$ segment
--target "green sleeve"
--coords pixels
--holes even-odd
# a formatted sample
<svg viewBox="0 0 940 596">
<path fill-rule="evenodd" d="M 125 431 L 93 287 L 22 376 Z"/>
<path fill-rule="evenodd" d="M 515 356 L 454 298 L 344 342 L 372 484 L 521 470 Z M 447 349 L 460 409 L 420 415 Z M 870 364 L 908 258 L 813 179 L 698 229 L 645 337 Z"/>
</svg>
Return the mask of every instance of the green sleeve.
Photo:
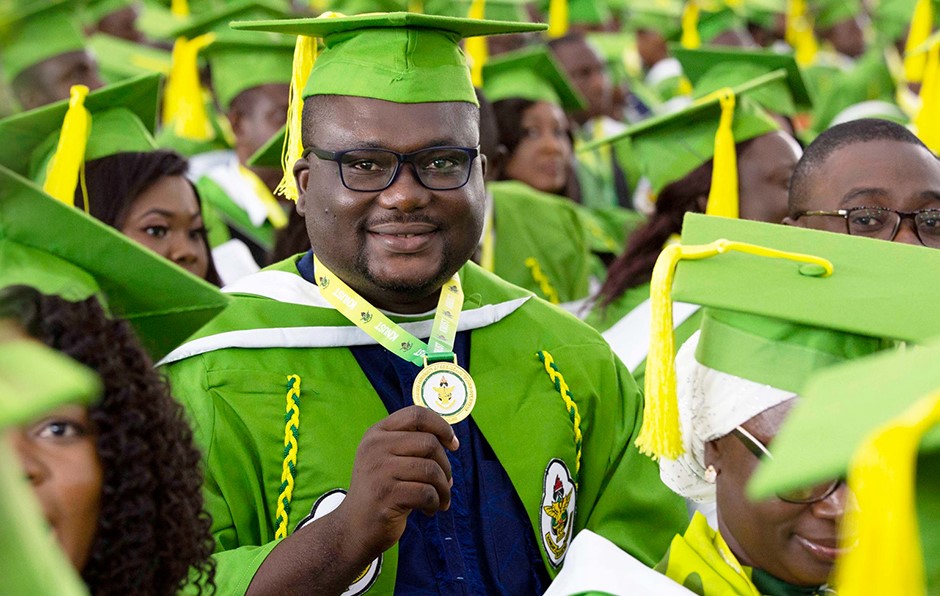
<svg viewBox="0 0 940 596">
<path fill-rule="evenodd" d="M 169 377 L 174 396 L 184 405 L 193 427 L 195 440 L 203 452 L 204 490 L 205 508 L 212 518 L 211 531 L 216 547 L 213 557 L 216 563 L 215 582 L 218 594 L 244 594 L 255 574 L 267 555 L 277 545 L 277 541 L 263 542 L 260 536 L 252 537 L 237 534 L 233 510 L 225 498 L 219 485 L 219 475 L 224 473 L 225 468 L 218 459 L 218 454 L 213 451 L 213 444 L 216 413 L 212 396 L 209 391 L 204 360 L 200 357 L 194 357 L 170 365 L 165 370 Z M 260 495 L 245 495 L 246 500 L 251 501 Z M 195 586 L 190 586 L 189 592 L 195 592 Z"/>
</svg>

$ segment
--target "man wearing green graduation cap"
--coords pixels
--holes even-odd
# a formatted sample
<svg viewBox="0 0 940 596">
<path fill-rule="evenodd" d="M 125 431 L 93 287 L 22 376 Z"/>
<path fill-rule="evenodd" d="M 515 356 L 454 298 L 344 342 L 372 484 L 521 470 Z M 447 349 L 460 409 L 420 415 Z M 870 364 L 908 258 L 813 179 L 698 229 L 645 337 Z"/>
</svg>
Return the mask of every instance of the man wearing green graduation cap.
<svg viewBox="0 0 940 596">
<path fill-rule="evenodd" d="M 467 66 L 456 42 L 462 37 L 538 29 L 529 25 L 395 13 L 243 24 L 238 27 L 324 38 L 325 45 L 303 89 L 303 119 L 289 120 L 288 155 L 303 155 L 293 165 L 300 212 L 304 214 L 313 251 L 283 261 L 228 288 L 236 300 L 230 315 L 209 326 L 163 361 L 176 393 L 189 410 L 206 454 L 207 496 L 217 543 L 217 584 L 227 593 L 309 590 L 363 592 L 541 592 L 561 565 L 572 534 L 588 526 L 650 564 L 686 516 L 632 446 L 641 400 L 631 379 L 597 334 L 553 307 L 467 263 L 480 238 L 484 208 L 483 160 L 478 154 L 477 106 Z M 313 39 L 301 38 L 299 55 L 312 48 Z"/>
<path fill-rule="evenodd" d="M 80 25 L 75 0 L 42 0 L 37 2 L 19 3 L 18 7 L 7 12 L 0 11 L 0 38 L 3 46 L 2 63 L 4 73 L 21 107 L 27 110 L 69 97 L 71 85 L 82 84 L 94 89 L 103 85 L 94 55 L 88 51 Z"/>
</svg>

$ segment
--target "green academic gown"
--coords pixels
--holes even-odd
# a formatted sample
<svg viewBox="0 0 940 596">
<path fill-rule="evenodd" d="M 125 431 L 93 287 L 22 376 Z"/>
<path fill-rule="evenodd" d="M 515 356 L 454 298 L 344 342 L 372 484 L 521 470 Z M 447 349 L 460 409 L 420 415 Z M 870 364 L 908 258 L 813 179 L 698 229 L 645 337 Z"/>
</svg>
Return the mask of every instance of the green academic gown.
<svg viewBox="0 0 940 596">
<path fill-rule="evenodd" d="M 284 466 L 285 411 L 290 379 L 299 384 L 296 464 L 288 527 L 293 532 L 321 498 L 349 486 L 357 445 L 368 429 L 389 414 L 348 347 L 372 341 L 326 302 L 316 285 L 304 281 L 296 271 L 297 256 L 274 265 L 229 287 L 235 301 L 226 311 L 163 361 L 175 394 L 186 407 L 205 456 L 206 499 L 217 549 L 216 581 L 221 594 L 243 593 L 266 555 L 275 547 L 276 516 Z M 662 557 L 672 537 L 688 523 L 684 503 L 661 484 L 657 466 L 632 446 L 641 425 L 642 399 L 628 371 L 618 362 L 600 336 L 578 320 L 470 263 L 460 270 L 465 297 L 459 328 L 472 331 L 470 370 L 479 392 L 472 416 L 507 473 L 528 516 L 550 577 L 556 574 L 572 534 L 585 527 L 605 537 L 650 566 Z M 568 504 L 573 521 L 560 553 L 551 551 L 547 541 L 551 521 L 545 507 L 552 504 L 552 481 L 545 476 L 549 468 L 577 476 L 578 486 Z M 366 571 L 373 593 L 392 593 L 396 581 L 397 547 L 392 547 Z M 431 323 L 425 316 L 404 325 L 417 336 L 427 336 Z M 578 451 L 575 420 L 583 440 Z M 554 363 L 549 369 L 541 358 Z M 566 398 L 558 391 L 567 387 Z"/>
</svg>

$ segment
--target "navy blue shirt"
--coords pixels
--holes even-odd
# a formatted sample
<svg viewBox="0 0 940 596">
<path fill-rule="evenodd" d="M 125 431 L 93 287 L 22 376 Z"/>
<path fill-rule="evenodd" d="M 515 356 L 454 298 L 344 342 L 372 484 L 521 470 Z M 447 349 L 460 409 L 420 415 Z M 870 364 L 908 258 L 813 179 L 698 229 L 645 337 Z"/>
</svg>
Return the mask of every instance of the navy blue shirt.
<svg viewBox="0 0 940 596">
<path fill-rule="evenodd" d="M 471 416 L 452 426 L 460 442 L 457 452 L 446 451 L 452 468 L 451 507 L 429 517 L 418 511 L 411 512 L 399 544 L 399 556 L 395 594 L 413 595 L 448 594 L 541 594 L 548 587 L 549 579 L 526 512 L 508 476 Z M 412 386 L 420 368 L 377 345 L 349 347 L 390 414 L 412 404 Z M 459 365 L 469 371 L 470 331 L 457 333 L 454 348 Z M 312 252 L 307 252 L 296 265 L 303 278 L 314 284 Z"/>
</svg>

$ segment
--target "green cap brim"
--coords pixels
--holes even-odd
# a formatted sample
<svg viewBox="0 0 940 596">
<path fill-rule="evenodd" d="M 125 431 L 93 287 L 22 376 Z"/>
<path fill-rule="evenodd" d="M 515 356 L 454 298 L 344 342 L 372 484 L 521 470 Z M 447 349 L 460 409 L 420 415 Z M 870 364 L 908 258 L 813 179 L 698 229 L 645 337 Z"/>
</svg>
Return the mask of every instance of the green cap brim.
<svg viewBox="0 0 940 596">
<path fill-rule="evenodd" d="M 670 183 L 681 179 L 714 156 L 714 138 L 718 127 L 721 111 L 718 97 L 706 100 L 702 98 L 683 110 L 647 119 L 613 136 L 584 144 L 578 151 L 589 151 L 605 144 L 617 144 L 628 138 L 641 165 L 644 175 L 649 179 L 653 193 L 658 193 Z M 736 144 L 779 129 L 779 125 L 757 105 L 747 100 L 750 93 L 767 85 L 784 80 L 785 74 L 784 70 L 778 70 L 733 88 L 736 98 L 732 132 Z"/>
<path fill-rule="evenodd" d="M 755 92 L 750 97 L 767 109 L 788 115 L 793 115 L 776 108 L 789 103 L 797 110 L 803 112 L 812 110 L 812 100 L 800 69 L 792 55 L 780 54 L 768 51 L 722 49 L 713 47 L 690 50 L 671 44 L 670 53 L 681 63 L 683 71 L 695 88 L 696 95 L 700 96 L 724 87 L 733 87 L 752 79 L 759 75 L 782 69 L 787 73 L 782 85 L 770 85 L 766 88 Z M 789 95 L 790 102 L 781 102 L 776 96 Z M 757 69 L 746 70 L 746 66 L 753 66 Z M 721 71 L 714 70 L 721 65 Z"/>
<path fill-rule="evenodd" d="M 88 404 L 100 394 L 101 388 L 99 379 L 91 370 L 33 340 L 0 341 L 0 429 L 33 421 L 43 413 L 63 404 Z"/>
<path fill-rule="evenodd" d="M 209 32 L 230 32 L 229 23 L 234 20 L 257 20 L 284 19 L 288 17 L 288 13 L 284 12 L 281 4 L 264 0 L 237 0 L 204 12 L 192 15 L 167 32 L 169 36 L 174 38 L 181 37 L 190 39 Z"/>
<path fill-rule="evenodd" d="M 155 128 L 161 81 L 159 73 L 138 77 L 97 90 L 86 97 L 84 104 L 92 116 L 91 134 L 86 147 L 85 160 L 89 161 L 123 151 L 147 151 L 156 148 L 151 134 Z M 0 164 L 23 176 L 31 177 L 34 173 L 41 178 L 42 166 L 54 152 L 60 129 L 69 106 L 68 99 L 0 120 L 0 137 L 9 141 L 0 145 Z M 107 113 L 110 117 L 99 121 L 96 129 L 94 115 Z"/>
<path fill-rule="evenodd" d="M 25 284 L 45 294 L 56 295 L 72 302 L 98 296 L 114 316 L 128 320 L 155 362 L 176 347 L 224 308 L 229 300 L 218 289 L 125 237 L 117 231 L 75 209 L 48 196 L 40 188 L 5 168 L 0 167 L 0 288 Z"/>
<path fill-rule="evenodd" d="M 940 318 L 923 316 L 923 311 L 909 305 L 932 304 L 940 290 L 940 265 L 940 251 L 916 246 L 782 225 L 708 216 L 690 213 L 685 216 L 682 234 L 683 245 L 705 244 L 723 238 L 824 258 L 832 263 L 835 272 L 829 277 L 817 276 L 819 269 L 786 259 L 775 259 L 734 252 L 696 261 L 681 261 L 677 267 L 673 293 L 673 299 L 710 307 L 781 319 L 798 324 L 872 337 L 923 343 L 940 334 Z M 911 271 L 924 272 L 914 280 Z"/>
<path fill-rule="evenodd" d="M 545 101 L 561 107 L 567 111 L 583 110 L 586 106 L 586 102 L 570 82 L 568 78 L 544 46 L 537 46 L 499 55 L 486 63 L 483 68 L 483 89 L 488 99 L 493 102 L 511 98 L 521 98 L 533 101 Z"/>
</svg>

